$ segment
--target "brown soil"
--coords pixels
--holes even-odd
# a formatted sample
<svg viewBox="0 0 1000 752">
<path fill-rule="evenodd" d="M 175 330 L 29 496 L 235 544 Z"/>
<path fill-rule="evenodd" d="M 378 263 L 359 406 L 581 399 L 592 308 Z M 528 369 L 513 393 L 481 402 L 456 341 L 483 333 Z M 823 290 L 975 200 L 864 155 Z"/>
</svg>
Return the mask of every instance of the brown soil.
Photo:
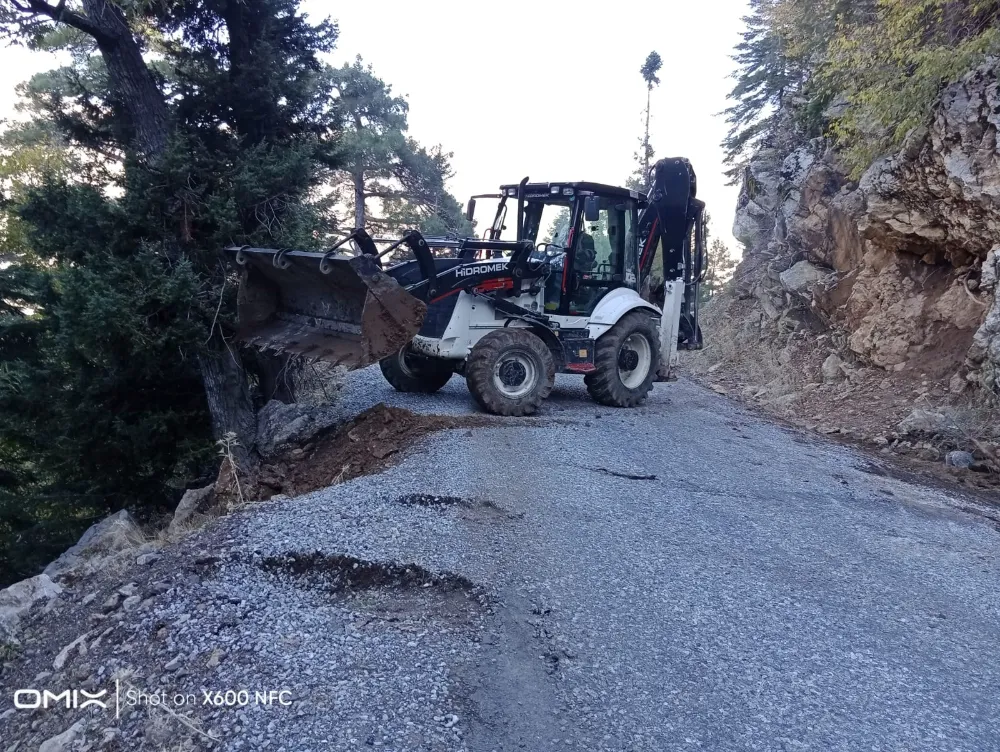
<svg viewBox="0 0 1000 752">
<path fill-rule="evenodd" d="M 259 480 L 261 500 L 280 494 L 294 496 L 320 489 L 361 476 L 379 472 L 401 460 L 403 452 L 424 436 L 440 430 L 486 425 L 490 419 L 480 416 L 447 416 L 419 415 L 406 410 L 380 404 L 360 414 L 350 422 L 318 437 L 305 446 L 292 450 L 277 461 L 263 466 Z"/>
</svg>

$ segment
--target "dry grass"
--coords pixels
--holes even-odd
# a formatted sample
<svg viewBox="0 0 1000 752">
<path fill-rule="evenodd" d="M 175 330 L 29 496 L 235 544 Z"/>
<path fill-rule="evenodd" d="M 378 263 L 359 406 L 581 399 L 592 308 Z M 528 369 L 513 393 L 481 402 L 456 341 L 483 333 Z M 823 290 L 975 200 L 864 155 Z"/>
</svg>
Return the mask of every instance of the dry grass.
<svg viewBox="0 0 1000 752">
<path fill-rule="evenodd" d="M 147 536 L 136 524 L 116 521 L 106 539 L 106 544 L 101 547 L 106 553 L 97 560 L 100 572 L 109 578 L 116 579 L 122 578 L 135 563 L 138 549 L 147 544 L 151 544 L 156 548 L 162 547 L 156 538 Z"/>
<path fill-rule="evenodd" d="M 778 351 L 772 338 L 760 336 L 759 317 L 752 303 L 721 296 L 707 303 L 702 313 L 702 328 L 706 335 L 706 348 L 684 357 L 685 365 L 692 373 L 705 376 L 710 380 L 710 374 L 715 373 L 720 365 L 729 373 L 736 373 L 742 382 L 755 385 L 781 384 L 788 383 L 793 372 L 781 365 L 777 358 Z"/>
<path fill-rule="evenodd" d="M 247 503 L 240 477 L 243 472 L 236 461 L 234 455 L 234 450 L 241 445 L 235 433 L 231 432 L 226 434 L 223 438 L 216 442 L 219 447 L 219 454 L 223 459 L 223 466 L 220 470 L 220 478 L 226 476 L 230 482 L 230 488 L 223 490 L 227 498 L 227 511 L 231 512 Z M 228 474 L 225 473 L 228 467 Z"/>
<path fill-rule="evenodd" d="M 293 380 L 296 402 L 300 404 L 318 407 L 328 406 L 335 403 L 343 386 L 347 371 L 343 368 L 321 361 L 315 361 L 307 363 L 303 363 L 294 376 Z"/>
</svg>

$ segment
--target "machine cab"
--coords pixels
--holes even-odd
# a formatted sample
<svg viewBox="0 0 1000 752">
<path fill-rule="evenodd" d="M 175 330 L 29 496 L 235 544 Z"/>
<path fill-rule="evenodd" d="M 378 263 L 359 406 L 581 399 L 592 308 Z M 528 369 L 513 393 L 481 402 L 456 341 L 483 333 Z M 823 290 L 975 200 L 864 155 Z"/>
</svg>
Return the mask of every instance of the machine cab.
<svg viewBox="0 0 1000 752">
<path fill-rule="evenodd" d="M 641 197 L 637 193 L 621 188 L 592 183 L 525 184 L 523 210 L 520 224 L 523 239 L 535 243 L 536 251 L 532 258 L 538 261 L 548 261 L 552 270 L 545 282 L 545 312 L 551 315 L 589 316 L 602 298 L 614 289 L 624 287 L 636 290 L 639 283 L 639 263 L 636 228 Z M 502 186 L 503 198 L 517 197 L 519 186 Z"/>
</svg>

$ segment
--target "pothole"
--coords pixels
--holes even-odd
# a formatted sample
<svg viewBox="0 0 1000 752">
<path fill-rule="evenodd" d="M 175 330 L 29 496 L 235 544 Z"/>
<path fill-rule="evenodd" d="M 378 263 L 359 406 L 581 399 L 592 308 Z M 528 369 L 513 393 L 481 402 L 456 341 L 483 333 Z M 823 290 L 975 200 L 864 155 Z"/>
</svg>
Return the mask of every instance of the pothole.
<svg viewBox="0 0 1000 752">
<path fill-rule="evenodd" d="M 333 592 L 347 594 L 376 589 L 406 590 L 433 589 L 438 592 L 457 592 L 474 593 L 477 589 L 474 583 L 464 576 L 447 572 L 442 573 L 434 572 L 415 564 L 406 565 L 397 563 L 368 561 L 345 555 L 329 555 L 316 552 L 312 554 L 289 554 L 264 558 L 259 564 L 265 571 L 286 573 L 296 576 L 306 576 L 321 582 Z"/>
<path fill-rule="evenodd" d="M 459 518 L 471 521 L 510 520 L 516 520 L 524 518 L 524 512 L 511 512 L 490 499 L 470 499 L 453 496 L 417 493 L 405 495 L 396 499 L 395 503 L 405 506 L 444 509 L 457 509 Z"/>
<path fill-rule="evenodd" d="M 437 507 L 462 506 L 471 506 L 472 502 L 463 498 L 451 496 L 443 496 L 428 494 L 408 494 L 397 499 L 396 503 L 408 506 Z"/>
</svg>

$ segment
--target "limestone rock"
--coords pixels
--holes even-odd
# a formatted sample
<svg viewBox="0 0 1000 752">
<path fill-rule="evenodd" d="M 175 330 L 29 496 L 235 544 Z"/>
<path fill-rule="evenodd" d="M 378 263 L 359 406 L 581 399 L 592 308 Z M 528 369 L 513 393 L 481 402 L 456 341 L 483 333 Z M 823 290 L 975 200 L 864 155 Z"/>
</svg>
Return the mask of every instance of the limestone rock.
<svg viewBox="0 0 1000 752">
<path fill-rule="evenodd" d="M 803 260 L 798 262 L 788 269 L 780 274 L 780 280 L 783 288 L 789 292 L 806 295 L 811 293 L 814 286 L 825 279 L 830 273 L 807 261 Z"/>
<path fill-rule="evenodd" d="M 174 537 L 180 534 L 199 514 L 203 515 L 207 513 L 214 502 L 215 490 L 215 484 L 203 488 L 187 490 L 176 508 L 168 529 L 168 535 Z"/>
<path fill-rule="evenodd" d="M 53 667 L 55 671 L 61 671 L 66 664 L 70 656 L 74 651 L 78 651 L 82 655 L 87 653 L 87 641 L 93 632 L 87 632 L 77 638 L 63 648 L 57 655 L 53 663 Z"/>
<path fill-rule="evenodd" d="M 899 434 L 910 435 L 935 434 L 950 430 L 955 427 L 955 421 L 948 413 L 942 410 L 934 410 L 923 408 L 916 408 L 896 426 Z"/>
<path fill-rule="evenodd" d="M 48 575 L 42 574 L 14 584 L 0 592 L 0 637 L 6 640 L 16 641 L 21 619 L 38 603 L 49 603 L 62 593 L 62 587 L 51 580 Z"/>
<path fill-rule="evenodd" d="M 844 375 L 843 368 L 844 364 L 842 359 L 836 353 L 831 353 L 824 361 L 822 365 L 822 375 L 824 383 L 829 384 L 836 383 L 844 379 Z"/>
<path fill-rule="evenodd" d="M 338 411 L 330 407 L 313 407 L 301 404 L 287 404 L 272 400 L 265 405 L 258 415 L 257 449 L 264 458 L 273 457 L 295 445 L 307 442 L 321 432 L 336 425 L 340 420 Z"/>
<path fill-rule="evenodd" d="M 946 464 L 949 466 L 964 469 L 971 468 L 975 462 L 975 458 L 971 453 L 963 451 L 951 451 L 946 456 Z"/>
<path fill-rule="evenodd" d="M 39 747 L 38 752 L 69 752 L 72 748 L 77 738 L 83 731 L 86 724 L 86 720 L 79 720 L 62 733 L 43 742 Z"/>
<path fill-rule="evenodd" d="M 752 301 L 761 315 L 754 323 L 761 342 L 774 342 L 776 354 L 785 344 L 787 310 L 804 308 L 799 301 L 788 301 L 789 294 L 811 301 L 809 311 L 824 325 L 843 333 L 848 348 L 864 363 L 886 369 L 918 368 L 932 379 L 947 381 L 967 362 L 968 379 L 991 389 L 1000 388 L 1000 245 L 1000 153 L 997 136 L 1000 121 L 1000 58 L 993 58 L 944 88 L 926 127 L 914 129 L 897 151 L 875 161 L 856 184 L 846 177 L 832 144 L 824 139 L 803 139 L 786 113 L 778 112 L 778 125 L 770 144 L 752 156 L 744 175 L 733 231 L 747 249 L 735 275 L 737 298 Z M 973 296 L 965 286 L 969 280 L 977 290 Z"/>
<path fill-rule="evenodd" d="M 979 288 L 993 293 L 993 300 L 979 328 L 973 338 L 973 342 L 968 354 L 970 364 L 981 371 L 980 380 L 985 388 L 993 390 L 1000 388 L 1000 281 L 1000 246 L 990 251 L 982 268 Z"/>
<path fill-rule="evenodd" d="M 85 575 L 98 570 L 104 554 L 119 552 L 137 545 L 143 537 L 140 529 L 127 510 L 121 510 L 90 527 L 74 546 L 45 568 L 44 573 L 53 579 L 73 575 Z"/>
</svg>

